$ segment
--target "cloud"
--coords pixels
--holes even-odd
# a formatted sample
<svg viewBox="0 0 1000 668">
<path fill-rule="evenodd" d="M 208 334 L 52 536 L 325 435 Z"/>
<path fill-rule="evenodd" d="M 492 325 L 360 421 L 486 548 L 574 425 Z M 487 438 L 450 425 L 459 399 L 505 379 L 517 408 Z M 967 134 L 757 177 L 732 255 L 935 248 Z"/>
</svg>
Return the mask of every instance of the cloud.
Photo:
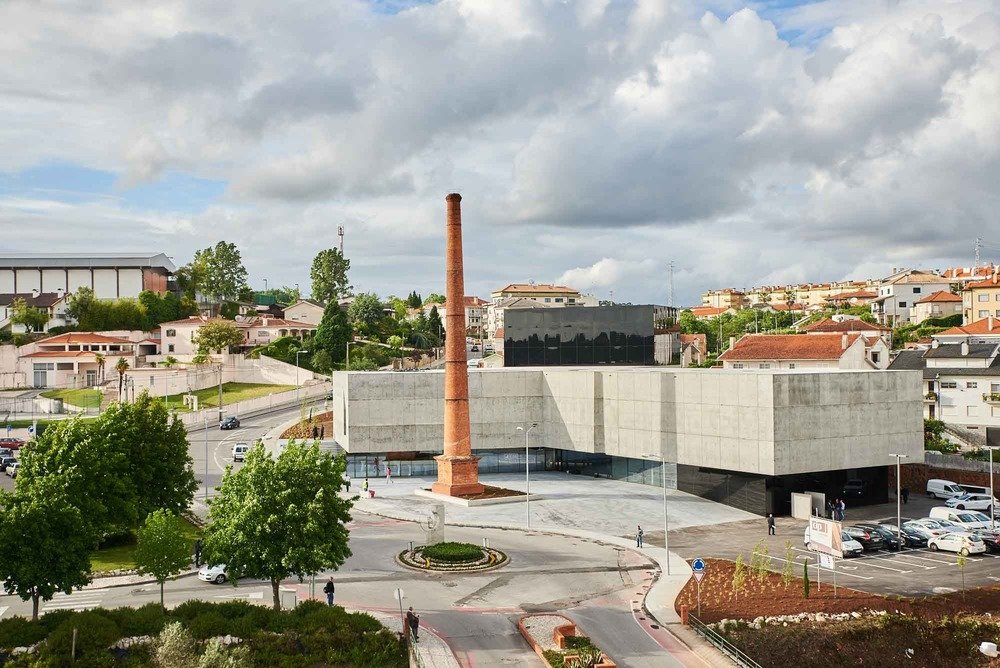
<svg viewBox="0 0 1000 668">
<path fill-rule="evenodd" d="M 636 278 L 638 274 L 650 271 L 655 263 L 649 259 L 637 262 L 625 262 L 605 257 L 586 267 L 579 267 L 567 270 L 556 280 L 557 283 L 570 285 L 578 289 L 586 289 L 598 287 L 613 287 L 624 279 Z"/>
</svg>

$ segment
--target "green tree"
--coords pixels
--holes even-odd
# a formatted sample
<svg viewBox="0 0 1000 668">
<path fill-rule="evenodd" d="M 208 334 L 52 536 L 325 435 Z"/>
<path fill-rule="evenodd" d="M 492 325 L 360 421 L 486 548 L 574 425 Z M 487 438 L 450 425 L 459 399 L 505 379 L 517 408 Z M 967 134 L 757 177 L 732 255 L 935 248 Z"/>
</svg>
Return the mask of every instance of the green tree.
<svg viewBox="0 0 1000 668">
<path fill-rule="evenodd" d="M 244 334 L 237 325 L 228 321 L 214 320 L 206 323 L 200 327 L 193 340 L 200 354 L 209 354 L 213 352 L 227 352 L 232 347 L 239 347 L 245 342 Z"/>
<path fill-rule="evenodd" d="M 334 363 L 332 358 L 326 350 L 320 349 L 312 353 L 310 362 L 313 370 L 319 373 L 328 373 L 332 372 Z"/>
<path fill-rule="evenodd" d="M 296 304 L 301 298 L 301 294 L 299 288 L 292 286 L 283 286 L 279 288 L 271 288 L 259 292 L 259 294 L 273 296 L 278 304 L 289 305 Z"/>
<path fill-rule="evenodd" d="M 119 402 L 123 402 L 124 377 L 126 372 L 129 370 L 130 366 L 128 362 L 124 357 L 120 357 L 114 368 L 119 373 Z"/>
<path fill-rule="evenodd" d="M 67 313 L 72 317 L 82 324 L 92 304 L 95 300 L 95 293 L 91 288 L 83 287 L 79 287 L 75 292 L 70 295 L 67 301 Z"/>
<path fill-rule="evenodd" d="M 148 515 L 142 527 L 138 530 L 135 560 L 139 572 L 153 576 L 159 585 L 161 607 L 164 607 L 164 581 L 180 572 L 191 563 L 191 546 L 184 534 L 182 522 L 178 516 L 164 509 L 158 509 Z"/>
<path fill-rule="evenodd" d="M 373 293 L 361 293 L 355 297 L 350 306 L 348 311 L 348 315 L 351 321 L 361 327 L 368 329 L 374 327 L 383 316 L 383 304 L 377 294 Z"/>
<path fill-rule="evenodd" d="M 220 241 L 213 247 L 209 247 L 196 252 L 192 264 L 195 269 L 192 273 L 200 277 L 195 284 L 200 291 L 213 297 L 217 300 L 236 300 L 247 288 L 247 271 L 243 265 L 240 252 L 235 244 Z"/>
<path fill-rule="evenodd" d="M 446 304 L 446 296 L 436 293 L 431 293 L 425 301 L 424 304 Z"/>
<path fill-rule="evenodd" d="M 423 302 L 419 294 L 415 291 L 411 291 L 407 298 L 406 303 L 409 308 L 419 308 L 422 306 Z"/>
<path fill-rule="evenodd" d="M 398 352 L 400 348 L 404 345 L 404 340 L 402 337 L 394 335 L 389 337 L 386 342 L 394 351 L 394 352 Z"/>
<path fill-rule="evenodd" d="M 310 273 L 312 285 L 311 295 L 314 300 L 324 304 L 329 304 L 349 295 L 354 287 L 349 284 L 348 273 L 350 269 L 350 261 L 344 257 L 339 249 L 332 248 L 322 250 L 314 257 Z"/>
<path fill-rule="evenodd" d="M 311 344 L 315 350 L 323 352 L 329 356 L 331 369 L 334 363 L 340 363 L 345 359 L 347 342 L 352 340 L 353 334 L 347 315 L 334 300 L 326 304 L 322 318 L 312 339 Z"/>
<path fill-rule="evenodd" d="M 106 359 L 104 355 L 100 353 L 95 353 L 95 361 L 98 366 L 98 382 L 103 384 L 104 380 Z"/>
<path fill-rule="evenodd" d="M 427 331 L 433 336 L 438 338 L 439 342 L 443 342 L 445 338 L 445 332 L 441 318 L 436 305 L 431 308 L 427 321 Z"/>
<path fill-rule="evenodd" d="M 0 569 L 6 590 L 32 602 L 32 620 L 37 620 L 40 600 L 48 601 L 58 592 L 71 593 L 74 587 L 82 587 L 90 581 L 90 554 L 94 544 L 94 536 L 80 511 L 58 486 L 47 482 L 23 489 L 19 480 L 15 494 L 3 493 L 0 503 L 3 511 L 3 521 L 0 525 Z"/>
<path fill-rule="evenodd" d="M 11 303 L 11 314 L 10 319 L 13 324 L 24 325 L 29 332 L 42 332 L 49 319 L 47 312 L 37 308 L 28 306 L 24 298 L 18 297 Z"/>
<path fill-rule="evenodd" d="M 204 552 L 207 563 L 226 564 L 234 583 L 242 576 L 271 580 L 274 609 L 279 609 L 279 585 L 282 580 L 294 574 L 301 582 L 305 576 L 338 567 L 350 556 L 348 523 L 352 502 L 337 495 L 342 485 L 346 461 L 343 455 L 335 458 L 320 450 L 317 442 L 310 445 L 291 441 L 275 460 L 259 441 L 247 454 L 245 463 L 237 472 L 228 466 L 217 495 L 210 503 L 212 520 L 206 531 Z"/>
</svg>

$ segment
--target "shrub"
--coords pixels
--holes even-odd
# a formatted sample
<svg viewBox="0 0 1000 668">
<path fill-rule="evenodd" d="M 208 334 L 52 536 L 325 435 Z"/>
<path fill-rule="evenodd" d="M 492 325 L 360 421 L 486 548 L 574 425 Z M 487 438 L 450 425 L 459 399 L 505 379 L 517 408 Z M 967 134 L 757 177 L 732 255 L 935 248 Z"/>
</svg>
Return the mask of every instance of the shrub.
<svg viewBox="0 0 1000 668">
<path fill-rule="evenodd" d="M 732 578 L 732 590 L 737 597 L 744 588 L 745 587 L 746 573 L 746 569 L 742 553 L 740 553 L 737 558 Z"/>
<path fill-rule="evenodd" d="M 178 622 L 173 622 L 165 626 L 155 643 L 155 653 L 157 665 L 163 668 L 192 668 L 196 665 L 197 657 L 196 643 L 191 634 Z"/>
<path fill-rule="evenodd" d="M 237 646 L 229 649 L 218 640 L 213 639 L 206 644 L 205 650 L 198 662 L 198 668 L 240 668 L 251 665 L 250 650 L 245 646 Z"/>
<path fill-rule="evenodd" d="M 33 645 L 46 637 L 48 632 L 41 624 L 32 622 L 24 617 L 13 617 L 0 621 L 0 648 L 11 649 L 18 647 L 27 647 Z"/>
<path fill-rule="evenodd" d="M 810 583 L 808 571 L 808 559 L 803 559 L 803 590 L 804 598 L 809 598 L 810 592 Z"/>
<path fill-rule="evenodd" d="M 122 637 L 144 636 L 142 635 L 154 636 L 159 635 L 167 621 L 166 616 L 161 606 L 157 603 L 150 603 L 136 609 L 122 608 L 108 610 L 106 614 L 116 622 L 120 628 Z"/>
<path fill-rule="evenodd" d="M 423 555 L 433 560 L 447 562 L 458 562 L 475 561 L 482 558 L 483 552 L 481 548 L 473 544 L 454 542 L 444 542 L 435 545 L 427 546 L 423 549 Z"/>
<path fill-rule="evenodd" d="M 207 612 L 207 613 L 199 615 L 189 621 L 187 625 L 187 629 L 195 639 L 202 640 L 221 635 L 226 635 L 231 625 L 229 621 L 218 612 Z"/>
<path fill-rule="evenodd" d="M 86 611 L 70 615 L 50 634 L 42 650 L 42 655 L 63 659 L 70 657 L 73 645 L 73 630 L 77 631 L 76 645 L 76 657 L 86 657 L 96 654 L 105 654 L 110 657 L 107 649 L 122 637 L 118 625 L 99 611 Z"/>
</svg>

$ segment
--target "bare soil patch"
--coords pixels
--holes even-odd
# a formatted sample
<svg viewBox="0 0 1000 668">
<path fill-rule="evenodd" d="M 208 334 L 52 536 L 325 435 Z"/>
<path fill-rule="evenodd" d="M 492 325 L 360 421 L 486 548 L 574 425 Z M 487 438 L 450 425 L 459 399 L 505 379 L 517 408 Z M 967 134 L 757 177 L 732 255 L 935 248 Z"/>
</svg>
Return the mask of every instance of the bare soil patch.
<svg viewBox="0 0 1000 668">
<path fill-rule="evenodd" d="M 314 439 L 313 432 L 314 427 L 317 431 L 317 434 L 322 431 L 324 437 L 328 438 L 332 438 L 334 433 L 333 428 L 333 416 L 332 412 L 325 412 L 313 415 L 312 419 L 305 419 L 287 429 L 281 434 L 281 438 L 286 439 Z"/>
<path fill-rule="evenodd" d="M 524 492 L 510 489 L 485 485 L 484 490 L 481 494 L 476 494 L 456 495 L 467 500 L 477 500 L 498 498 L 524 496 Z"/>
</svg>

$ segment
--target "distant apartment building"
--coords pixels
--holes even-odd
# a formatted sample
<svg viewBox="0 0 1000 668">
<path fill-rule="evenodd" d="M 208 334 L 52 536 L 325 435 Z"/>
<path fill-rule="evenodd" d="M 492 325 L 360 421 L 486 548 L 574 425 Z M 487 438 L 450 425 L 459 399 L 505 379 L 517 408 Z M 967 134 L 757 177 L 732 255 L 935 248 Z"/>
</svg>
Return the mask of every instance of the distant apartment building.
<svg viewBox="0 0 1000 668">
<path fill-rule="evenodd" d="M 962 304 L 963 322 L 967 324 L 990 317 L 1000 318 L 1000 277 L 995 273 L 987 278 L 965 283 L 962 293 Z"/>
<path fill-rule="evenodd" d="M 464 314 L 466 329 L 466 335 L 479 337 L 484 334 L 484 323 L 486 319 L 486 311 L 490 303 L 476 296 L 464 296 Z M 448 323 L 446 321 L 447 309 L 445 305 L 438 305 L 438 312 L 442 322 L 442 326 L 446 328 Z M 425 313 L 429 312 L 429 309 L 425 309 Z"/>
<path fill-rule="evenodd" d="M 876 282 L 870 280 L 846 281 L 819 283 L 804 283 L 780 285 L 757 286 L 745 291 L 748 305 L 768 304 L 773 305 L 786 304 L 790 301 L 809 307 L 826 307 L 831 300 L 841 295 L 863 292 L 866 288 L 870 288 Z"/>
<path fill-rule="evenodd" d="M 964 267 L 950 268 L 937 273 L 962 289 L 966 284 L 988 278 L 997 272 L 1000 268 L 995 264 L 990 262 L 977 267 Z"/>
<path fill-rule="evenodd" d="M 270 344 L 276 339 L 288 336 L 303 339 L 313 335 L 318 326 L 308 323 L 264 316 L 256 316 L 243 320 L 232 321 L 216 318 L 207 318 L 203 316 L 193 316 L 188 318 L 162 323 L 158 326 L 160 347 L 160 354 L 181 357 L 190 357 L 198 354 L 197 335 L 202 326 L 211 322 L 225 322 L 233 324 L 244 333 L 244 341 L 240 348 L 249 349 Z"/>
<path fill-rule="evenodd" d="M 55 293 L 61 290 L 65 293 L 72 293 L 81 287 L 92 288 L 96 297 L 102 299 L 135 298 L 144 290 L 162 293 L 170 289 L 170 279 L 177 269 L 172 261 L 163 253 L 100 253 L 78 254 L 4 253 L 0 256 L 0 293 Z"/>
<path fill-rule="evenodd" d="M 727 288 L 718 290 L 711 290 L 702 294 L 702 307 L 720 309 L 724 311 L 728 309 L 739 310 L 743 308 L 749 304 L 748 295 L 742 291 L 732 288 Z"/>
<path fill-rule="evenodd" d="M 514 283 L 506 286 L 491 293 L 491 301 L 486 306 L 485 318 L 488 333 L 504 327 L 504 311 L 508 309 L 541 307 L 598 306 L 598 300 L 590 295 L 582 295 L 579 291 L 569 287 L 550 284 L 537 284 L 533 283 L 521 284 Z"/>
<path fill-rule="evenodd" d="M 918 324 L 932 318 L 939 319 L 961 314 L 963 309 L 963 297 L 944 290 L 940 290 L 929 295 L 914 303 L 910 316 L 910 323 Z"/>
<path fill-rule="evenodd" d="M 910 322 L 911 310 L 914 304 L 932 293 L 943 290 L 947 291 L 951 285 L 949 280 L 931 272 L 911 269 L 907 270 L 899 270 L 881 281 L 878 288 L 879 296 L 871 302 L 872 314 L 880 324 L 895 326 Z"/>
<path fill-rule="evenodd" d="M 992 315 L 972 323 L 950 328 L 933 335 L 933 339 L 941 343 L 958 343 L 965 341 L 972 343 L 1000 343 L 1000 318 Z"/>
</svg>

